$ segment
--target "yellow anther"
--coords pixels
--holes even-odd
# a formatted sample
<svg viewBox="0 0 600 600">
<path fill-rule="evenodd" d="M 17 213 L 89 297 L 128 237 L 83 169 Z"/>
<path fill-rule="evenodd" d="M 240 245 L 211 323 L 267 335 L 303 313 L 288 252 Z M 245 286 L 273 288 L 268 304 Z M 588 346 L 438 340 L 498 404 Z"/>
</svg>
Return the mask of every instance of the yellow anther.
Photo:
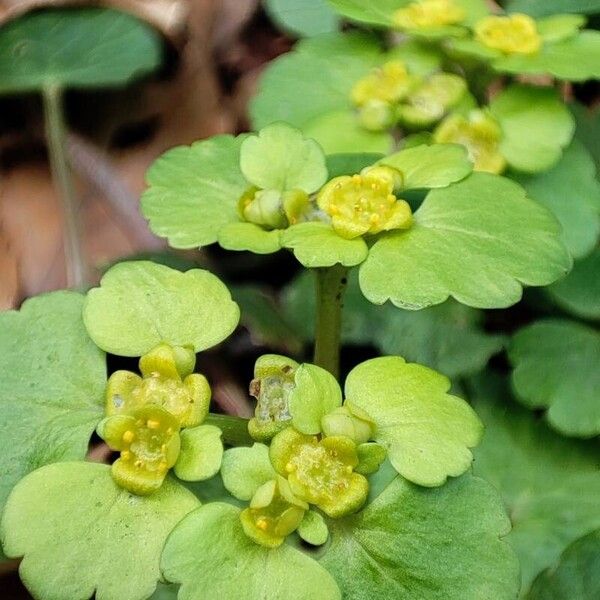
<svg viewBox="0 0 600 600">
<path fill-rule="evenodd" d="M 127 461 L 131 459 L 131 452 L 127 450 L 125 450 L 121 452 L 121 458 L 125 461 Z"/>
<path fill-rule="evenodd" d="M 158 420 L 152 419 L 148 419 L 146 423 L 147 428 L 150 429 L 157 429 L 160 427 L 160 423 Z"/>
<path fill-rule="evenodd" d="M 478 41 L 488 47 L 506 54 L 533 54 L 539 51 L 542 45 L 542 39 L 538 32 L 536 22 L 528 15 L 516 13 L 508 16 L 489 16 L 482 19 L 475 25 L 475 34 Z"/>
<path fill-rule="evenodd" d="M 405 7 L 398 10 L 394 13 L 393 20 L 395 26 L 401 29 L 424 29 L 442 27 L 459 23 L 465 18 L 466 14 L 464 9 L 456 4 L 453 0 L 418 0 Z"/>
<path fill-rule="evenodd" d="M 166 431 L 166 435 L 169 436 L 173 435 L 174 431 L 172 427 L 169 427 Z"/>
<path fill-rule="evenodd" d="M 293 463 L 289 462 L 286 465 L 285 470 L 286 468 L 286 472 L 290 473 L 294 471 L 295 469 L 295 467 Z"/>
<path fill-rule="evenodd" d="M 122 441 L 128 444 L 129 444 L 135 439 L 135 435 L 133 431 L 129 430 L 128 430 L 123 433 L 122 437 Z"/>
<path fill-rule="evenodd" d="M 345 467 L 346 474 L 347 473 L 352 473 L 353 469 L 352 467 L 348 465 L 348 466 Z"/>
<path fill-rule="evenodd" d="M 134 464 L 135 467 L 140 468 L 144 465 L 143 464 L 142 460 L 139 459 L 135 461 Z"/>
<path fill-rule="evenodd" d="M 381 217 L 377 214 L 375 213 L 371 214 L 371 215 L 369 220 L 372 225 L 375 225 L 379 223 L 381 219 Z"/>
<path fill-rule="evenodd" d="M 262 518 L 257 519 L 256 524 L 257 527 L 263 531 L 267 530 L 268 526 L 268 520 L 264 517 L 260 517 Z"/>
</svg>

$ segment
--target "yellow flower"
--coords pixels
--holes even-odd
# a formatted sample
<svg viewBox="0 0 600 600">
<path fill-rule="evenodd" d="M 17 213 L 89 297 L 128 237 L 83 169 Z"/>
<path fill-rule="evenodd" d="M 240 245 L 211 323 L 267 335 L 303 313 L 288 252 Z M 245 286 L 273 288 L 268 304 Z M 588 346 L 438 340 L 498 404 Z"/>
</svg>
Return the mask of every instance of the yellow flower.
<svg viewBox="0 0 600 600">
<path fill-rule="evenodd" d="M 159 489 L 168 471 L 176 462 L 180 449 L 179 422 L 170 413 L 158 406 L 144 406 L 127 415 L 116 415 L 108 417 L 98 426 L 99 433 L 111 449 L 120 451 L 120 456 L 112 466 L 112 476 L 118 485 L 136 494 L 147 495 Z"/>
<path fill-rule="evenodd" d="M 388 103 L 393 103 L 399 101 L 409 93 L 413 86 L 415 81 L 409 74 L 405 65 L 402 61 L 394 60 L 385 63 L 357 82 L 353 88 L 351 94 L 352 100 L 355 105 L 359 107 L 364 106 L 373 101 L 378 101 Z"/>
<path fill-rule="evenodd" d="M 249 507 L 242 511 L 240 518 L 246 535 L 261 545 L 271 548 L 281 545 L 286 537 L 298 528 L 308 508 L 308 504 L 294 496 L 289 484 L 283 477 L 277 476 L 277 480 L 272 480 L 259 487 L 252 499 Z"/>
<path fill-rule="evenodd" d="M 466 16 L 464 9 L 457 5 L 451 0 L 420 0 L 396 11 L 393 16 L 393 24 L 400 29 L 424 29 L 440 27 L 460 23 Z"/>
<path fill-rule="evenodd" d="M 377 166 L 365 170 L 359 175 L 337 177 L 324 186 L 317 197 L 318 206 L 331 218 L 333 228 L 342 238 L 351 239 L 366 234 L 375 234 L 388 230 L 409 228 L 412 223 L 412 212 L 407 202 L 396 197 L 394 190 L 402 185 L 402 174 L 394 168 Z"/>
<path fill-rule="evenodd" d="M 291 490 L 295 496 L 301 500 L 315 505 L 333 519 L 355 512 L 361 508 L 367 499 L 368 491 L 368 480 L 354 471 L 359 464 L 356 444 L 351 439 L 341 436 L 331 436 L 319 440 L 317 436 L 303 435 L 290 426 L 278 434 L 273 438 L 270 449 L 270 456 L 273 466 L 278 473 L 287 478 Z"/>
<path fill-rule="evenodd" d="M 454 143 L 463 145 L 469 153 L 469 157 L 474 164 L 474 170 L 498 174 L 505 170 L 506 161 L 500 151 L 500 145 L 502 134 L 499 124 L 490 115 L 480 110 L 474 110 L 469 113 L 468 118 L 457 114 L 448 116 L 437 128 L 434 133 L 434 140 L 438 143 Z"/>
<path fill-rule="evenodd" d="M 516 13 L 508 16 L 489 16 L 482 19 L 475 25 L 475 34 L 478 41 L 488 47 L 506 54 L 534 54 L 540 50 L 542 43 L 542 39 L 538 32 L 535 21 L 527 15 Z"/>
<path fill-rule="evenodd" d="M 121 370 L 112 374 L 107 383 L 106 396 L 106 415 L 127 414 L 141 407 L 149 405 L 160 406 L 172 414 L 179 422 L 182 427 L 188 427 L 200 424 L 208 413 L 211 396 L 210 386 L 204 375 L 192 373 L 196 359 L 193 350 L 161 344 L 142 357 L 139 363 L 142 377 L 132 372 Z"/>
</svg>

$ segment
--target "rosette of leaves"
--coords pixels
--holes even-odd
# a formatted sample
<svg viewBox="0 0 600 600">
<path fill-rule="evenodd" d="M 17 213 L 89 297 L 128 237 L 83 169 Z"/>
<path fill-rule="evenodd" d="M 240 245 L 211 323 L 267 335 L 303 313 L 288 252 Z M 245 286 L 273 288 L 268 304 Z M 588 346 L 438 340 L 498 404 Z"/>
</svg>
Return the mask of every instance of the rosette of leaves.
<svg viewBox="0 0 600 600">
<path fill-rule="evenodd" d="M 522 285 L 547 285 L 566 273 L 572 262 L 559 238 L 560 230 L 553 216 L 526 196 L 521 186 L 496 175 L 473 173 L 464 147 L 444 144 L 409 148 L 375 162 L 372 155 L 346 161 L 329 160 L 329 175 L 324 155 L 318 145 L 285 124 L 273 124 L 254 136 L 221 136 L 168 152 L 151 167 L 141 207 L 153 231 L 178 248 L 198 247 L 217 241 L 227 249 L 269 253 L 285 246 L 305 267 L 360 266 L 360 287 L 366 298 L 378 305 L 388 300 L 400 307 L 417 309 L 443 302 L 450 296 L 467 305 L 484 308 L 508 306 L 520 298 Z M 430 190 L 414 215 L 402 195 L 409 190 Z M 288 204 L 290 187 L 295 189 L 292 204 Z"/>
<path fill-rule="evenodd" d="M 390 152 L 394 147 L 393 127 L 400 126 L 415 130 L 426 128 L 437 122 L 453 107 L 460 104 L 473 104 L 463 79 L 454 74 L 441 72 L 441 53 L 416 41 L 406 42 L 384 52 L 377 38 L 363 34 L 353 33 L 324 36 L 300 42 L 292 52 L 274 61 L 263 74 L 258 94 L 251 102 L 250 111 L 254 127 L 258 129 L 280 120 L 299 128 L 307 135 L 317 140 L 327 153 L 344 152 Z M 324 85 L 314 85 L 319 80 Z"/>
<path fill-rule="evenodd" d="M 346 402 L 337 381 L 326 371 L 310 364 L 295 365 L 294 386 L 288 398 L 292 421 L 267 444 L 234 448 L 225 452 L 222 471 L 225 487 L 248 507 L 241 509 L 222 503 L 209 504 L 189 514 L 175 529 L 165 544 L 161 565 L 166 579 L 181 585 L 181 596 L 194 600 L 220 592 L 237 599 L 306 598 L 364 600 L 375 591 L 382 596 L 407 599 L 436 592 L 435 598 L 474 599 L 484 591 L 499 599 L 514 598 L 518 584 L 518 566 L 508 546 L 497 538 L 507 533 L 507 521 L 491 487 L 468 474 L 442 485 L 450 469 L 456 474 L 468 468 L 467 446 L 478 441 L 481 427 L 467 403 L 447 394 L 448 381 L 436 373 L 395 356 L 360 364 L 346 380 Z M 435 487 L 422 488 L 397 475 L 383 459 L 382 445 L 387 447 L 391 461 L 404 471 L 413 458 L 419 463 L 413 472 Z M 293 363 L 283 357 L 266 357 L 258 371 L 271 378 L 263 363 L 274 367 Z M 405 435 L 404 418 L 423 424 L 410 440 Z M 437 469 L 441 441 L 446 451 L 445 466 Z M 336 490 L 328 502 L 322 496 L 332 484 Z M 308 544 L 300 547 L 294 540 L 296 534 Z M 324 545 L 330 541 L 318 554 L 308 548 Z M 444 544 L 436 543 L 444 529 Z M 231 577 L 234 555 L 236 578 Z M 345 576 L 350 565 L 352 577 Z"/>
<path fill-rule="evenodd" d="M 167 535 L 183 516 L 199 505 L 198 498 L 165 472 L 151 490 L 122 480 L 110 466 L 83 462 L 91 434 L 97 425 L 116 450 L 129 451 L 147 467 L 162 451 L 181 478 L 195 480 L 211 477 L 220 467 L 222 449 L 219 429 L 204 425 L 182 428 L 179 414 L 171 408 L 172 397 L 159 388 L 166 383 L 172 392 L 194 369 L 195 353 L 222 341 L 236 327 L 240 313 L 224 285 L 214 275 L 198 269 L 182 273 L 157 264 L 142 261 L 115 265 L 104 277 L 100 288 L 90 291 L 87 298 L 71 292 L 59 292 L 30 300 L 20 310 L 0 315 L 2 349 L 7 358 L 2 365 L 2 441 L 9 468 L 3 480 L 2 502 L 12 487 L 0 528 L 3 550 L 8 557 L 23 557 L 19 570 L 23 581 L 34 597 L 85 600 L 93 595 L 111 600 L 149 598 L 161 577 L 158 561 Z M 140 371 L 154 378 L 151 388 L 139 390 L 141 378 L 132 373 L 129 391 L 121 384 L 119 399 L 110 392 L 116 388 L 106 381 L 106 369 L 103 350 L 127 356 L 141 356 Z M 205 383 L 199 398 L 202 405 L 190 425 L 200 424 L 207 411 L 210 391 Z M 118 414 L 110 415 L 111 405 Z"/>
</svg>

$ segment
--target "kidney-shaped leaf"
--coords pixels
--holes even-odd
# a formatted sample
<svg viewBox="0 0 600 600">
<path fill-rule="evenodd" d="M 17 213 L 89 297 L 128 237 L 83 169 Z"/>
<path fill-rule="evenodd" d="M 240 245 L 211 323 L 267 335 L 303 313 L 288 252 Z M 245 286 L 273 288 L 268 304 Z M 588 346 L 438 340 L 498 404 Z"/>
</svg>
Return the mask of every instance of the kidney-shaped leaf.
<svg viewBox="0 0 600 600">
<path fill-rule="evenodd" d="M 581 437 L 589 437 L 600 434 L 600 334 L 591 328 L 567 320 L 548 320 L 537 322 L 519 331 L 513 338 L 509 351 L 509 356 L 514 368 L 512 379 L 517 398 L 528 408 L 548 408 L 547 417 L 552 427 L 565 435 Z"/>
<path fill-rule="evenodd" d="M 157 33 L 150 27 L 128 14 L 112 10 L 96 8 L 52 10 L 29 13 L 3 26 L 0 32 L 0 93 L 16 93 L 42 89 L 53 84 L 63 87 L 92 88 L 120 85 L 159 66 L 161 59 L 161 44 Z"/>
<path fill-rule="evenodd" d="M 307 37 L 332 32 L 338 30 L 340 25 L 338 17 L 326 0 L 266 0 L 265 8 L 271 18 L 281 27 L 285 30 L 298 35 Z"/>
<path fill-rule="evenodd" d="M 399 477 L 365 510 L 332 526 L 332 543 L 321 562 L 337 579 L 346 600 L 370 600 L 375 597 L 398 600 L 426 599 L 431 600 L 514 600 L 519 586 L 519 567 L 516 557 L 508 545 L 498 538 L 508 533 L 510 526 L 499 497 L 493 488 L 482 480 L 467 474 L 439 488 L 426 489 L 413 485 Z"/>
<path fill-rule="evenodd" d="M 248 538 L 243 531 L 237 508 L 223 503 L 206 504 L 188 515 L 174 530 L 167 540 L 161 562 L 162 571 L 167 580 L 181 584 L 178 600 L 203 600 L 207 598 L 223 598 L 239 600 L 304 600 L 308 598 L 316 600 L 341 600 L 340 592 L 331 575 L 312 558 L 286 544 L 274 549 L 268 549 L 257 544 Z"/>
<path fill-rule="evenodd" d="M 592 600 L 600 597 L 600 529 L 578 540 L 569 546 L 561 556 L 560 561 L 555 567 L 545 571 L 536 578 L 526 600 Z"/>
<path fill-rule="evenodd" d="M 509 306 L 521 298 L 523 285 L 546 285 L 563 276 L 571 267 L 571 258 L 560 240 L 560 226 L 549 212 L 527 197 L 520 186 L 505 178 L 483 173 L 475 173 L 451 187 L 431 191 L 415 215 L 415 224 L 407 231 L 385 235 L 374 244 L 360 270 L 360 286 L 366 297 L 377 305 L 389 300 L 400 308 L 417 309 L 440 303 L 452 296 L 461 303 L 480 308 L 497 308 Z"/>
<path fill-rule="evenodd" d="M 381 357 L 364 362 L 353 369 L 348 376 L 345 386 L 345 396 L 348 401 L 367 412 L 377 425 L 375 439 L 387 448 L 389 460 L 397 471 L 408 480 L 423 486 L 441 486 L 449 476 L 457 476 L 463 473 L 470 467 L 472 459 L 470 448 L 479 444 L 483 431 L 481 423 L 469 405 L 461 399 L 447 393 L 451 385 L 447 378 L 424 366 L 406 363 L 401 357 Z"/>
<path fill-rule="evenodd" d="M 513 525 L 507 540 L 514 548 L 520 558 L 523 586 L 525 592 L 536 574 L 556 563 L 561 553 L 574 540 L 600 527 L 600 513 L 597 508 L 600 495 L 600 478 L 598 473 L 599 455 L 597 443 L 566 439 L 550 430 L 545 423 L 530 412 L 509 401 L 510 395 L 503 384 L 497 380 L 481 377 L 474 382 L 471 399 L 477 412 L 486 426 L 486 433 L 480 446 L 475 453 L 474 472 L 487 480 L 501 492 Z"/>
<path fill-rule="evenodd" d="M 217 344 L 233 332 L 239 322 L 239 309 L 226 287 L 217 277 L 205 270 L 195 269 L 183 273 L 149 261 L 134 261 L 115 265 L 103 276 L 100 287 L 92 289 L 88 294 L 84 311 L 84 320 L 89 333 L 97 345 L 108 352 L 123 356 L 141 356 L 163 342 L 173 345 L 183 346 L 190 345 L 198 352 Z"/>
<path fill-rule="evenodd" d="M 24 557 L 20 566 L 20 576 L 34 597 L 58 600 L 87 600 L 94 595 L 99 600 L 142 600 L 152 594 L 160 578 L 159 563 L 161 552 L 168 534 L 184 516 L 199 505 L 197 498 L 182 486 L 167 478 L 159 491 L 147 497 L 135 496 L 117 486 L 112 479 L 109 466 L 94 463 L 73 462 L 49 465 L 30 474 L 17 485 L 9 499 L 2 521 L 1 532 L 5 552 L 12 557 Z"/>
<path fill-rule="evenodd" d="M 513 178 L 523 186 L 529 196 L 544 206 L 553 213 L 562 226 L 562 239 L 574 258 L 586 256 L 594 248 L 600 235 L 600 184 L 597 179 L 595 164 L 590 154 L 579 140 L 574 140 L 564 152 L 562 157 L 556 165 L 548 171 L 532 176 L 513 174 Z"/>
<path fill-rule="evenodd" d="M 193 248 L 217 242 L 219 232 L 226 224 L 239 221 L 237 207 L 239 199 L 249 186 L 240 169 L 240 146 L 246 136 L 233 137 L 225 134 L 188 146 L 178 147 L 168 151 L 153 164 L 147 174 L 148 189 L 143 194 L 141 204 L 143 214 L 149 221 L 151 230 L 158 236 L 167 238 L 172 248 Z"/>
<path fill-rule="evenodd" d="M 587 257 L 575 263 L 574 267 L 569 275 L 552 286 L 548 290 L 553 299 L 564 309 L 577 316 L 588 319 L 600 320 L 600 248 L 598 248 Z"/>
<path fill-rule="evenodd" d="M 0 313 L 0 453 L 2 457 L 0 468 L 0 510 L 13 486 L 29 472 L 49 463 L 67 460 L 83 459 L 87 451 L 90 436 L 103 415 L 106 370 L 104 354 L 93 343 L 86 332 L 82 320 L 83 296 L 73 292 L 56 292 L 26 301 L 20 310 Z"/>
<path fill-rule="evenodd" d="M 570 143 L 575 130 L 575 120 L 555 89 L 522 85 L 511 85 L 490 102 L 490 112 L 500 123 L 503 135 L 500 149 L 511 167 L 524 172 L 538 172 L 547 169 L 555 164 L 561 156 L 562 149 Z"/>
</svg>

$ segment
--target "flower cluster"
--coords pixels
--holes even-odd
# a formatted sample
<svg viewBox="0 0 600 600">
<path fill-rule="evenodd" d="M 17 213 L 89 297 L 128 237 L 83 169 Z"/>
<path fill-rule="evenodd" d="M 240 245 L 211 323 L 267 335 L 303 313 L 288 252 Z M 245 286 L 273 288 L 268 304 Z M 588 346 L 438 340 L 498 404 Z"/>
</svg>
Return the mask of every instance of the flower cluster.
<svg viewBox="0 0 600 600">
<path fill-rule="evenodd" d="M 149 494 L 159 489 L 169 469 L 177 465 L 181 447 L 180 429 L 187 428 L 196 433 L 208 414 L 211 392 L 208 382 L 203 375 L 193 373 L 196 359 L 193 349 L 161 344 L 140 358 L 139 366 L 142 376 L 123 370 L 114 372 L 107 382 L 105 411 L 107 416 L 98 426 L 98 433 L 112 449 L 120 452 L 120 456 L 112 465 L 113 478 L 122 487 L 140 495 Z M 210 469 L 210 476 L 219 469 L 220 461 Z M 222 449 L 221 441 L 217 438 L 214 443 Z"/>
<path fill-rule="evenodd" d="M 465 80 L 456 74 L 440 72 L 436 72 L 423 76 L 409 73 L 408 66 L 404 61 L 397 59 L 388 61 L 375 68 L 367 75 L 356 82 L 351 92 L 351 99 L 358 112 L 360 125 L 370 131 L 380 131 L 388 129 L 398 124 L 411 129 L 425 128 L 440 120 L 447 112 L 461 102 L 466 95 L 467 89 Z"/>
<path fill-rule="evenodd" d="M 318 519 L 315 508 L 331 518 L 339 518 L 357 511 L 366 503 L 369 487 L 367 476 L 377 471 L 386 456 L 385 448 L 373 441 L 377 430 L 376 424 L 365 411 L 347 401 L 342 405 L 342 394 L 336 381 L 329 373 L 313 365 L 300 365 L 283 356 L 267 355 L 257 361 L 251 393 L 260 390 L 254 419 L 250 420 L 249 431 L 254 438 L 270 445 L 259 443 L 250 448 L 239 448 L 225 452 L 222 473 L 225 485 L 232 494 L 242 500 L 250 500 L 249 506 L 239 515 L 246 535 L 267 548 L 280 545 L 288 535 L 297 530 L 300 536 L 314 544 L 313 528 L 301 524 Z"/>
</svg>

